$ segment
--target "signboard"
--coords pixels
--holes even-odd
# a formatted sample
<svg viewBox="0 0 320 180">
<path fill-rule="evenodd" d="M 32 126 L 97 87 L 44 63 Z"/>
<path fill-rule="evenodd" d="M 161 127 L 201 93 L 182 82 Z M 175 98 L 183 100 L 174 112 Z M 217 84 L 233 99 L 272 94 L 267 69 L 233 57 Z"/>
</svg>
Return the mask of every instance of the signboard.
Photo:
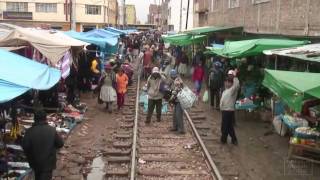
<svg viewBox="0 0 320 180">
<path fill-rule="evenodd" d="M 7 11 L 3 11 L 3 19 L 18 19 L 31 20 L 33 19 L 32 12 L 17 12 Z"/>
</svg>

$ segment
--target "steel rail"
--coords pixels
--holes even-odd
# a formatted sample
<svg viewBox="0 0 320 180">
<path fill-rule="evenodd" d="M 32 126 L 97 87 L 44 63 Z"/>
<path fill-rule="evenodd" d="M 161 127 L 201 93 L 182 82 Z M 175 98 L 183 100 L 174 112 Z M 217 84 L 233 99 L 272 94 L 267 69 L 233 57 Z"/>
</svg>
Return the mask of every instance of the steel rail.
<svg viewBox="0 0 320 180">
<path fill-rule="evenodd" d="M 140 75 L 141 69 L 139 68 L 137 76 L 138 81 L 137 82 L 137 91 L 136 96 L 135 113 L 134 124 L 133 133 L 133 137 L 132 152 L 131 165 L 130 180 L 135 180 L 136 170 L 136 161 L 137 139 L 138 123 L 139 105 L 139 98 L 140 80 Z"/>
<path fill-rule="evenodd" d="M 197 141 L 199 142 L 200 146 L 204 153 L 205 157 L 207 160 L 211 169 L 213 172 L 215 180 L 223 180 L 223 179 L 216 165 L 212 159 L 210 154 L 201 138 L 193 122 L 192 121 L 191 117 L 190 117 L 188 112 L 185 110 L 184 109 L 184 114 L 185 114 L 193 132 L 196 137 Z"/>
</svg>

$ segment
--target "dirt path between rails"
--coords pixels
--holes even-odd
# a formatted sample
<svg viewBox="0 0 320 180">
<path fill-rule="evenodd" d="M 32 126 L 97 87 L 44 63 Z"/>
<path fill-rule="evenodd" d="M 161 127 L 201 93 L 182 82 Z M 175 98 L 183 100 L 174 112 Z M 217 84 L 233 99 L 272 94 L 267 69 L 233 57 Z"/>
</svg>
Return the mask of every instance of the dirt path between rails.
<svg viewBox="0 0 320 180">
<path fill-rule="evenodd" d="M 97 104 L 97 99 L 90 93 L 81 95 L 81 100 L 88 104 L 88 110 L 85 115 L 86 119 L 73 130 L 65 143 L 65 147 L 60 151 L 58 157 L 57 168 L 54 174 L 55 180 L 80 180 L 90 171 L 90 167 L 92 160 L 107 148 L 111 142 L 107 139 L 113 135 L 113 129 L 119 126 L 117 119 L 120 115 L 115 113 L 109 114 L 103 105 Z"/>
</svg>

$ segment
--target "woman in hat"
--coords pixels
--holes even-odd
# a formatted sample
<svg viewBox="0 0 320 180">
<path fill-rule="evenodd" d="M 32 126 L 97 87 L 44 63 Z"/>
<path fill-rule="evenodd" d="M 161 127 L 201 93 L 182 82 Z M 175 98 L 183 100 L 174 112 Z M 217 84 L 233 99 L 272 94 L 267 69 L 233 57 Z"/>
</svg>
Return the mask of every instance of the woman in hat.
<svg viewBox="0 0 320 180">
<path fill-rule="evenodd" d="M 115 90 L 113 87 L 113 83 L 115 80 L 115 76 L 112 70 L 112 66 L 109 64 L 108 63 L 105 67 L 105 71 L 103 74 L 103 76 L 100 82 L 102 84 L 100 92 L 100 99 L 104 102 L 106 103 L 106 108 L 110 114 L 111 112 L 112 114 L 112 104 L 115 100 L 116 102 L 117 95 Z"/>
</svg>

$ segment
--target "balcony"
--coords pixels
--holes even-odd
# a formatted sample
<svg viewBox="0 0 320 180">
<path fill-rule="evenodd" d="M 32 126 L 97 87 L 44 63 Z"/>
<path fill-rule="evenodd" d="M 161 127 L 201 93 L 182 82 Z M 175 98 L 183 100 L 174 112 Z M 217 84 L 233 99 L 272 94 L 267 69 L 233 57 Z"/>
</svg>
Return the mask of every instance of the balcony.
<svg viewBox="0 0 320 180">
<path fill-rule="evenodd" d="M 198 1 L 195 5 L 195 12 L 198 13 L 203 13 L 208 12 L 209 8 L 209 1 L 207 0 L 198 0 Z"/>
<path fill-rule="evenodd" d="M 33 13 L 31 12 L 21 12 L 7 11 L 3 11 L 3 19 L 10 19 L 25 20 L 32 20 L 33 18 Z"/>
</svg>

